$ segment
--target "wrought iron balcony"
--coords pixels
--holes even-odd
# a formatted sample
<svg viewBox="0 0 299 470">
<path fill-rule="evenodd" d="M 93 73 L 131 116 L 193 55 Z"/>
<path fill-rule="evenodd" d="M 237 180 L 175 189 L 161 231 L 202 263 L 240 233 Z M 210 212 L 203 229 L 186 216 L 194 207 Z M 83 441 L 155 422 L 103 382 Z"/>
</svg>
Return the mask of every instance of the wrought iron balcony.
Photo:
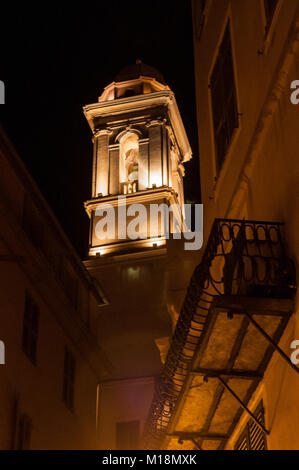
<svg viewBox="0 0 299 470">
<path fill-rule="evenodd" d="M 281 223 L 235 220 L 215 219 L 202 260 L 192 275 L 166 360 L 163 372 L 157 384 L 144 433 L 144 449 L 159 449 L 163 446 L 176 448 L 173 441 L 189 441 L 189 445 L 202 448 L 223 448 L 241 414 L 243 408 L 250 413 L 246 405 L 262 377 L 275 349 L 298 371 L 277 344 L 293 311 L 293 300 L 295 289 L 295 270 L 293 262 L 286 256 L 283 241 Z M 234 402 L 229 407 L 227 393 Z"/>
</svg>

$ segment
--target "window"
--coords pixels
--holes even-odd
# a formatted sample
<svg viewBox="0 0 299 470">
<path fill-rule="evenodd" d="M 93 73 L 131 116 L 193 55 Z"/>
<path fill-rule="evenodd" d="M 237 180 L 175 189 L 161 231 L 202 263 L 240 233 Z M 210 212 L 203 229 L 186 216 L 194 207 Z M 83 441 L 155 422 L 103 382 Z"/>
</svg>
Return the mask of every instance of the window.
<svg viewBox="0 0 299 470">
<path fill-rule="evenodd" d="M 26 450 L 30 449 L 30 445 L 31 435 L 32 426 L 30 418 L 25 414 L 21 414 L 18 422 L 17 445 L 17 450 Z"/>
<path fill-rule="evenodd" d="M 40 249 L 42 248 L 44 235 L 43 226 L 39 218 L 38 214 L 32 202 L 28 196 L 26 196 L 24 201 L 23 216 L 22 226 L 28 237 L 32 243 L 36 248 Z"/>
<path fill-rule="evenodd" d="M 122 190 L 123 194 L 132 193 L 138 191 L 138 165 L 139 143 L 138 135 L 133 132 L 127 132 L 120 140 L 120 162 L 121 176 Z"/>
<path fill-rule="evenodd" d="M 139 446 L 139 421 L 131 421 L 127 422 L 120 422 L 116 424 L 116 450 L 138 450 Z"/>
<path fill-rule="evenodd" d="M 130 89 L 130 87 L 128 90 L 127 88 L 122 96 L 123 97 L 130 97 L 135 95 L 136 94 L 134 89 Z"/>
<path fill-rule="evenodd" d="M 238 441 L 235 447 L 235 450 L 266 450 L 267 448 L 266 436 L 263 430 L 251 419 L 250 419 L 247 424 Z M 262 401 L 258 406 L 254 414 L 260 423 L 264 425 L 265 424 L 264 415 L 264 411 Z"/>
<path fill-rule="evenodd" d="M 63 382 L 63 390 L 62 397 L 63 401 L 68 408 L 73 412 L 74 406 L 74 393 L 75 371 L 75 359 L 72 353 L 65 347 L 64 365 Z"/>
<path fill-rule="evenodd" d="M 73 307 L 77 309 L 78 305 L 78 279 L 73 276 L 70 272 L 66 264 L 66 260 L 63 258 L 61 258 L 61 264 L 60 277 L 66 294 L 71 303 L 72 303 Z"/>
<path fill-rule="evenodd" d="M 204 26 L 205 18 L 204 12 L 206 4 L 206 0 L 199 0 L 196 2 L 194 2 L 194 7 L 195 35 L 197 41 L 200 41 L 201 36 L 202 32 Z"/>
<path fill-rule="evenodd" d="M 210 87 L 211 91 L 214 132 L 216 160 L 217 174 L 222 166 L 235 129 L 239 127 L 235 83 L 233 65 L 229 23 L 226 28 L 222 42 L 220 46 L 218 55 L 211 77 Z"/>
<path fill-rule="evenodd" d="M 23 326 L 22 347 L 24 352 L 34 365 L 36 363 L 37 342 L 38 338 L 39 314 L 39 309 L 36 303 L 26 291 L 25 301 L 24 318 Z"/>
<path fill-rule="evenodd" d="M 269 31 L 275 12 L 277 5 L 279 0 L 264 0 L 264 6 L 266 22 L 266 28 L 265 26 L 266 32 L 266 33 Z"/>
</svg>

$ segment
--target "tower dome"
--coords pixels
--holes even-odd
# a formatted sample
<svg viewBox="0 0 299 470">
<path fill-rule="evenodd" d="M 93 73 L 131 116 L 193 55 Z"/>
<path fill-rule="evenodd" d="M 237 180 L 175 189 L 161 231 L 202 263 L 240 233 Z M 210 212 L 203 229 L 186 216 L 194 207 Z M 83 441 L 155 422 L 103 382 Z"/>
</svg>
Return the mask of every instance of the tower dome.
<svg viewBox="0 0 299 470">
<path fill-rule="evenodd" d="M 150 77 L 155 79 L 162 84 L 166 85 L 163 75 L 155 68 L 146 64 L 142 63 L 142 61 L 137 59 L 135 64 L 128 65 L 121 69 L 121 71 L 117 74 L 115 78 L 115 82 L 121 82 L 140 78 L 141 77 Z"/>
<path fill-rule="evenodd" d="M 142 61 L 138 59 L 135 64 L 132 64 L 124 67 L 116 76 L 113 82 L 106 86 L 98 101 L 106 101 L 149 93 L 164 90 L 170 90 L 164 79 L 163 75 L 155 68 L 146 64 L 142 63 Z"/>
</svg>

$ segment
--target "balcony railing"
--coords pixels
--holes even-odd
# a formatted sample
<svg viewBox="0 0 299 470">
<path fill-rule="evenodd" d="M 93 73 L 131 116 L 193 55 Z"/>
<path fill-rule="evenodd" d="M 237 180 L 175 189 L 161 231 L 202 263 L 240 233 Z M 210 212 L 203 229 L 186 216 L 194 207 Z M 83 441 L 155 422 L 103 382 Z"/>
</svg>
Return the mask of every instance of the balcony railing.
<svg viewBox="0 0 299 470">
<path fill-rule="evenodd" d="M 286 255 L 283 242 L 282 231 L 282 223 L 237 220 L 215 219 L 202 260 L 195 270 L 191 278 L 165 363 L 164 369 L 156 387 L 144 433 L 144 449 L 160 449 L 168 433 L 175 414 L 179 400 L 185 392 L 187 378 L 191 370 L 195 355 L 201 340 L 201 336 L 207 333 L 207 319 L 214 301 L 221 296 L 226 299 L 246 299 L 251 298 L 252 302 L 265 298 L 278 299 L 293 299 L 295 288 L 295 270 L 293 262 Z M 284 329 L 286 323 L 282 321 Z M 267 361 L 271 357 L 267 354 Z"/>
</svg>

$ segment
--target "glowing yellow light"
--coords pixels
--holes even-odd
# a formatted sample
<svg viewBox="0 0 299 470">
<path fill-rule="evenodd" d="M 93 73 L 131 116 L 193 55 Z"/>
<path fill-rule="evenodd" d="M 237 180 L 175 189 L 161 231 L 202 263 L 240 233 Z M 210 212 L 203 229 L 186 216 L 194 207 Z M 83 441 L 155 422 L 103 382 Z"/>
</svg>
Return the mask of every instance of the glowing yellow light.
<svg viewBox="0 0 299 470">
<path fill-rule="evenodd" d="M 160 241 L 155 241 L 150 243 L 150 246 L 154 247 L 158 247 L 161 246 L 165 244 L 165 240 L 158 240 Z"/>
<path fill-rule="evenodd" d="M 161 172 L 151 171 L 150 178 L 150 186 L 153 188 L 161 187 L 162 185 L 162 181 Z"/>
<path fill-rule="evenodd" d="M 100 249 L 96 251 L 95 250 L 95 255 L 97 256 L 101 256 L 105 254 L 105 253 L 108 251 L 104 249 Z"/>
</svg>

